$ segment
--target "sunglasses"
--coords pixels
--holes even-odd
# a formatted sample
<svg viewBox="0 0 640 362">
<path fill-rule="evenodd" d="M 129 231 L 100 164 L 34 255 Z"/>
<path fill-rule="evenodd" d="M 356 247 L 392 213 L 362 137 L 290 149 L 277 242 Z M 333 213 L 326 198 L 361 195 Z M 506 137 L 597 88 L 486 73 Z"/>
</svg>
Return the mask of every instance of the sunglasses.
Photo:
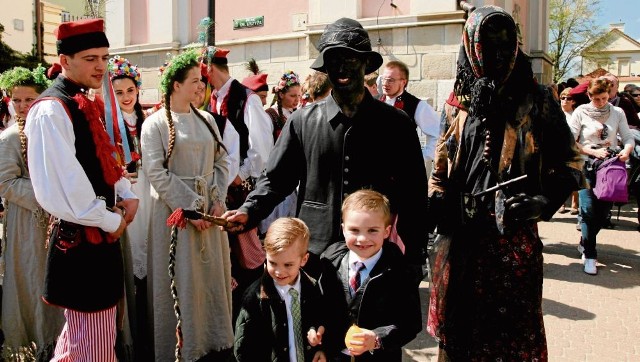
<svg viewBox="0 0 640 362">
<path fill-rule="evenodd" d="M 572 97 L 569 97 L 565 96 L 560 98 L 562 100 L 572 100 Z"/>
<path fill-rule="evenodd" d="M 602 140 L 603 140 L 607 139 L 608 135 L 608 127 L 605 125 L 604 124 L 600 135 L 601 139 Z"/>
<path fill-rule="evenodd" d="M 635 98 L 636 97 L 640 97 L 640 93 L 632 93 L 631 96 Z"/>
</svg>

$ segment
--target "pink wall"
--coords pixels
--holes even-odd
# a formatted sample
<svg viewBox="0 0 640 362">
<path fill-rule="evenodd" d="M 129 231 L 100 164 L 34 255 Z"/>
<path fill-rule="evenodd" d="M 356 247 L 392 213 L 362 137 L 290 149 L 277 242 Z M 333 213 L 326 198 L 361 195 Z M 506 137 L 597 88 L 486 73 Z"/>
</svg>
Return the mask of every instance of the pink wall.
<svg viewBox="0 0 640 362">
<path fill-rule="evenodd" d="M 193 29 L 191 38 L 194 42 L 198 42 L 198 33 L 200 30 L 198 27 L 200 20 L 207 16 L 208 16 L 208 4 L 209 0 L 207 1 L 191 1 L 191 25 L 190 29 Z"/>
<path fill-rule="evenodd" d="M 398 7 L 395 8 L 390 5 L 391 1 L 389 0 L 362 0 L 361 6 L 362 12 L 362 18 L 370 18 L 395 16 L 410 15 L 410 0 L 391 0 Z"/>
<path fill-rule="evenodd" d="M 148 0 L 138 0 L 130 2 L 130 11 L 128 15 L 130 16 L 130 44 L 143 44 L 148 42 L 147 10 L 148 8 Z"/>
<path fill-rule="evenodd" d="M 292 15 L 299 13 L 308 13 L 308 1 L 304 0 L 285 0 L 267 1 L 245 0 L 224 0 L 222 1 L 216 1 L 216 16 L 215 33 L 216 41 L 233 40 L 250 37 L 281 34 L 292 32 Z M 255 17 L 257 16 L 264 16 L 264 26 L 244 29 L 234 30 L 232 20 L 242 18 Z M 199 1 L 193 1 L 194 6 Z M 200 1 L 204 3 L 206 8 L 206 1 Z"/>
</svg>

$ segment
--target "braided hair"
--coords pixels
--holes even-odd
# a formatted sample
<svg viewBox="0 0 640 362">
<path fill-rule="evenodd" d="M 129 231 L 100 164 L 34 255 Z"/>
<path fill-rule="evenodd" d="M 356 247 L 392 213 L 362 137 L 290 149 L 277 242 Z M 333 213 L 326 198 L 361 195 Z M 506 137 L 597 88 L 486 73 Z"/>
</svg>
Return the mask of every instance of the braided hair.
<svg viewBox="0 0 640 362">
<path fill-rule="evenodd" d="M 161 87 L 164 92 L 164 97 L 165 113 L 167 120 L 169 131 L 169 136 L 167 153 L 163 164 L 164 168 L 168 168 L 168 163 L 175 146 L 175 127 L 171 112 L 171 98 L 174 88 L 173 86 L 174 82 L 184 82 L 189 71 L 195 67 L 200 67 L 195 52 L 188 51 L 179 55 L 172 60 L 163 73 L 163 77 L 161 81 Z M 192 111 L 200 120 L 204 122 L 213 136 L 218 149 L 222 148 L 226 151 L 228 151 L 209 122 L 205 119 L 199 111 L 191 104 L 190 106 Z"/>
<path fill-rule="evenodd" d="M 0 88 L 4 88 L 9 92 L 13 91 L 15 87 L 31 87 L 37 94 L 41 94 L 51 83 L 51 81 L 47 79 L 45 74 L 46 69 L 39 64 L 37 67 L 32 70 L 22 67 L 15 67 L 5 72 L 0 75 Z M 21 150 L 21 154 L 26 166 L 27 164 L 27 139 L 24 130 L 26 120 L 19 116 L 16 116 L 16 122 L 18 126 Z M 1 104 L 8 107 L 8 106 L 3 99 L 0 99 Z M 5 121 L 1 117 L 0 120 Z M 3 122 L 1 126 L 5 126 Z"/>
<path fill-rule="evenodd" d="M 139 94 L 138 92 L 134 106 L 134 112 L 136 116 L 136 130 L 138 135 L 142 134 L 141 133 L 142 124 L 145 118 L 145 114 L 142 106 L 139 101 Z M 135 86 L 137 84 L 135 79 L 130 76 L 126 75 L 118 75 L 111 78 L 111 82 L 121 79 L 126 79 L 124 78 L 131 79 L 134 83 Z"/>
<path fill-rule="evenodd" d="M 289 89 L 294 86 L 300 86 L 299 78 L 297 74 L 290 70 L 282 75 L 277 84 L 273 87 L 272 92 L 275 96 L 273 98 L 270 107 L 277 103 L 277 108 L 278 114 L 281 119 L 286 119 L 283 114 L 282 109 L 282 101 L 280 96 L 286 94 Z"/>
</svg>

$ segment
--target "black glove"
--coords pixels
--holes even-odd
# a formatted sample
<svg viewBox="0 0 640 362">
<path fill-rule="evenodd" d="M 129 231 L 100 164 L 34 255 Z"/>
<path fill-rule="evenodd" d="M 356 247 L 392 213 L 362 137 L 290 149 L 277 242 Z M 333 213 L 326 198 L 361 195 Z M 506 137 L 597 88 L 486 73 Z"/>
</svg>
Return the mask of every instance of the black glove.
<svg viewBox="0 0 640 362">
<path fill-rule="evenodd" d="M 505 213 L 504 218 L 507 223 L 539 219 L 543 211 L 549 202 L 547 198 L 541 195 L 531 196 L 521 193 L 511 197 L 505 201 Z"/>
</svg>

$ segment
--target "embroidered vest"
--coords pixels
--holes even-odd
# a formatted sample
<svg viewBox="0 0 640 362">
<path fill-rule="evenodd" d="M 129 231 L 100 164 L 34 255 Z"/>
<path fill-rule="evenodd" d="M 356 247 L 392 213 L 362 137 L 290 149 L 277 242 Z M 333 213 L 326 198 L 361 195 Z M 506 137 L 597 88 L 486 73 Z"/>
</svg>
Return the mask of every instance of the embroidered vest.
<svg viewBox="0 0 640 362">
<path fill-rule="evenodd" d="M 123 263 L 120 242 L 92 244 L 85 239 L 83 226 L 74 224 L 68 224 L 68 231 L 80 233 L 80 242 L 75 247 L 62 250 L 51 240 L 49 244 L 43 298 L 47 303 L 83 312 L 99 311 L 115 306 L 123 294 L 124 286 Z M 86 174 L 97 196 L 103 198 L 109 207 L 114 206 L 115 198 L 113 187 L 108 186 L 104 179 L 100 163 L 96 155 L 96 149 L 87 120 L 72 97 L 82 90 L 79 86 L 60 75 L 49 89 L 41 94 L 40 98 L 57 98 L 63 103 L 73 124 L 75 139 L 76 157 Z M 52 240 L 55 236 L 59 233 L 52 233 Z"/>
<path fill-rule="evenodd" d="M 81 87 L 61 76 L 54 81 L 53 85 L 43 92 L 39 98 L 51 97 L 59 99 L 66 107 L 72 120 L 75 137 L 76 158 L 84 170 L 97 196 L 104 199 L 108 207 L 114 206 L 115 202 L 115 198 L 114 189 L 105 182 L 102 169 L 96 153 L 96 147 L 87 121 L 83 113 L 78 108 L 78 104 L 71 98 L 81 91 Z"/>
<path fill-rule="evenodd" d="M 415 117 L 415 113 L 417 109 L 420 99 L 414 96 L 406 91 L 404 91 L 396 100 L 396 102 L 400 101 L 404 104 L 402 108 L 416 124 Z"/>
<path fill-rule="evenodd" d="M 249 131 L 244 120 L 244 112 L 248 96 L 252 93 L 252 91 L 233 78 L 230 87 L 227 102 L 228 118 L 230 122 L 234 127 L 240 136 L 240 147 L 241 165 L 243 160 L 247 158 L 249 146 Z M 224 127 L 220 128 L 219 129 L 224 130 Z"/>
</svg>

